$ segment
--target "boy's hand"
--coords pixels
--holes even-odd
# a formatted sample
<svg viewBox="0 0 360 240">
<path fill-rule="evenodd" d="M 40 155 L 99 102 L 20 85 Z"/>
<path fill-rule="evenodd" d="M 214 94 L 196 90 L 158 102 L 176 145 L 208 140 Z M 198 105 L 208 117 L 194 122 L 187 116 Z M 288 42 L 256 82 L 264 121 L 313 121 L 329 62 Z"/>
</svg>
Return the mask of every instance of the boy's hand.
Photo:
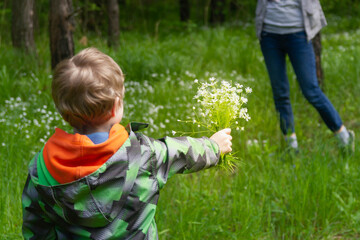
<svg viewBox="0 0 360 240">
<path fill-rule="evenodd" d="M 231 152 L 232 150 L 231 145 L 232 147 L 232 141 L 231 143 L 232 138 L 231 134 L 230 136 L 231 130 L 230 128 L 226 128 L 217 132 L 210 137 L 210 139 L 214 140 L 219 146 L 221 154 L 225 154 Z"/>
</svg>

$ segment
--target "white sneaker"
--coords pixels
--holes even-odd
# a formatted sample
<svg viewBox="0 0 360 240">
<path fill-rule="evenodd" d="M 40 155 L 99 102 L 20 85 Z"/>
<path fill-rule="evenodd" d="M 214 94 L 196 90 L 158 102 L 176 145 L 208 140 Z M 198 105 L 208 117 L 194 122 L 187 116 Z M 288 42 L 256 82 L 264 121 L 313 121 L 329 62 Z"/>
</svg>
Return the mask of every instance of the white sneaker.
<svg viewBox="0 0 360 240">
<path fill-rule="evenodd" d="M 355 151 L 355 134 L 353 130 L 348 130 L 349 136 L 349 138 L 347 144 L 341 144 L 340 147 L 341 150 L 344 155 L 352 155 Z"/>
<path fill-rule="evenodd" d="M 295 136 L 289 136 L 285 137 L 285 140 L 287 147 L 288 150 L 292 150 L 296 152 L 296 154 L 299 150 L 298 146 L 297 137 Z"/>
</svg>

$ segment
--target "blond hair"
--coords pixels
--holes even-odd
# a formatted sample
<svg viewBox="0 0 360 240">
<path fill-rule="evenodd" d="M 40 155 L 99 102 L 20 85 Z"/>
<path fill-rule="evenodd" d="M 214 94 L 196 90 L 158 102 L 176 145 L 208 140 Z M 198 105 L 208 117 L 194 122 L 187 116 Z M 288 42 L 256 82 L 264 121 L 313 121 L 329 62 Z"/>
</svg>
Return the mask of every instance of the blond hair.
<svg viewBox="0 0 360 240">
<path fill-rule="evenodd" d="M 83 129 L 89 126 L 95 126 L 106 122 L 111 116 L 112 109 L 117 98 L 119 98 L 121 105 L 124 93 L 124 76 L 118 64 L 110 57 L 94 48 L 88 48 L 83 50 L 73 57 L 67 60 L 60 62 L 56 67 L 54 71 L 52 85 L 52 96 L 55 104 L 62 117 L 72 126 L 77 129 Z"/>
</svg>

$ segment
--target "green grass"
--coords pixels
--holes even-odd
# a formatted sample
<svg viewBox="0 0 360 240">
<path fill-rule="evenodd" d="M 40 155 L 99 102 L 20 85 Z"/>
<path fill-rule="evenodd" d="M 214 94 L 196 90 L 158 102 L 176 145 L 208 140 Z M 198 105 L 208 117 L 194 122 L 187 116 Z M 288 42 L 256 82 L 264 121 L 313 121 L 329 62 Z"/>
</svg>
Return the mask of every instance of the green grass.
<svg viewBox="0 0 360 240">
<path fill-rule="evenodd" d="M 245 124 L 245 132 L 233 131 L 233 147 L 244 164 L 233 174 L 213 169 L 190 175 L 177 175 L 170 180 L 161 195 L 156 216 L 160 239 L 360 239 L 360 151 L 358 146 L 354 156 L 342 157 L 337 148 L 335 139 L 315 111 L 302 96 L 292 71 L 289 66 L 292 99 L 301 153 L 295 156 L 284 153 L 282 140 L 272 99 L 270 85 L 253 26 L 244 27 L 234 26 L 212 29 L 198 29 L 188 32 L 159 35 L 158 40 L 151 36 L 127 32 L 121 35 L 121 47 L 116 51 L 106 48 L 106 40 L 90 37 L 89 43 L 112 56 L 126 73 L 125 117 L 130 120 L 148 122 L 152 125 L 144 132 L 155 138 L 170 135 L 172 130 L 191 128 L 176 121 L 192 115 L 193 97 L 196 91 L 193 82 L 195 78 L 207 80 L 211 75 L 241 83 L 252 88 L 254 92 L 249 95 L 248 107 L 252 120 Z M 55 126 L 69 129 L 56 112 L 50 97 L 51 72 L 47 38 L 43 36 L 37 40 L 38 57 L 29 57 L 13 49 L 9 42 L 2 41 L 0 47 L 0 174 L 0 239 L 21 239 L 21 194 L 27 172 L 26 165 L 52 133 Z M 323 64 L 325 75 L 325 92 L 341 115 L 345 124 L 359 134 L 360 126 L 359 96 L 360 86 L 360 31 L 342 31 L 333 28 L 323 32 Z M 77 44 L 77 51 L 84 47 Z"/>
</svg>

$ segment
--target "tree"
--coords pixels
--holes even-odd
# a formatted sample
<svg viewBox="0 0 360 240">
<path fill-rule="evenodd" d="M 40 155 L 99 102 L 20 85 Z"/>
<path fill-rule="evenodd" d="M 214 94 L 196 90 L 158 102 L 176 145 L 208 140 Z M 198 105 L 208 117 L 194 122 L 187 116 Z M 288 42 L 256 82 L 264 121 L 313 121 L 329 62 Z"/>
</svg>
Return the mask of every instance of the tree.
<svg viewBox="0 0 360 240">
<path fill-rule="evenodd" d="M 118 46 L 120 30 L 119 29 L 119 5 L 117 1 L 118 0 L 108 0 L 107 2 L 108 22 L 108 46 L 117 48 L 116 47 Z"/>
<path fill-rule="evenodd" d="M 321 54 L 322 50 L 321 39 L 321 34 L 319 33 L 313 38 L 312 42 L 314 50 L 316 63 L 316 72 L 319 84 L 322 89 L 324 88 L 324 76 L 322 67 L 321 62 Z"/>
<path fill-rule="evenodd" d="M 190 8 L 189 1 L 187 0 L 179 0 L 180 16 L 180 20 L 183 22 L 187 22 L 189 20 L 190 16 Z"/>
<path fill-rule="evenodd" d="M 12 3 L 12 42 L 14 47 L 18 48 L 23 49 L 27 52 L 31 52 L 34 53 L 36 49 L 34 38 L 34 12 L 35 0 L 13 0 Z"/>
<path fill-rule="evenodd" d="M 51 64 L 53 69 L 58 63 L 64 59 L 71 58 L 74 54 L 74 49 L 73 34 L 74 28 L 73 13 L 72 0 L 50 0 L 49 30 L 50 38 Z"/>
</svg>

